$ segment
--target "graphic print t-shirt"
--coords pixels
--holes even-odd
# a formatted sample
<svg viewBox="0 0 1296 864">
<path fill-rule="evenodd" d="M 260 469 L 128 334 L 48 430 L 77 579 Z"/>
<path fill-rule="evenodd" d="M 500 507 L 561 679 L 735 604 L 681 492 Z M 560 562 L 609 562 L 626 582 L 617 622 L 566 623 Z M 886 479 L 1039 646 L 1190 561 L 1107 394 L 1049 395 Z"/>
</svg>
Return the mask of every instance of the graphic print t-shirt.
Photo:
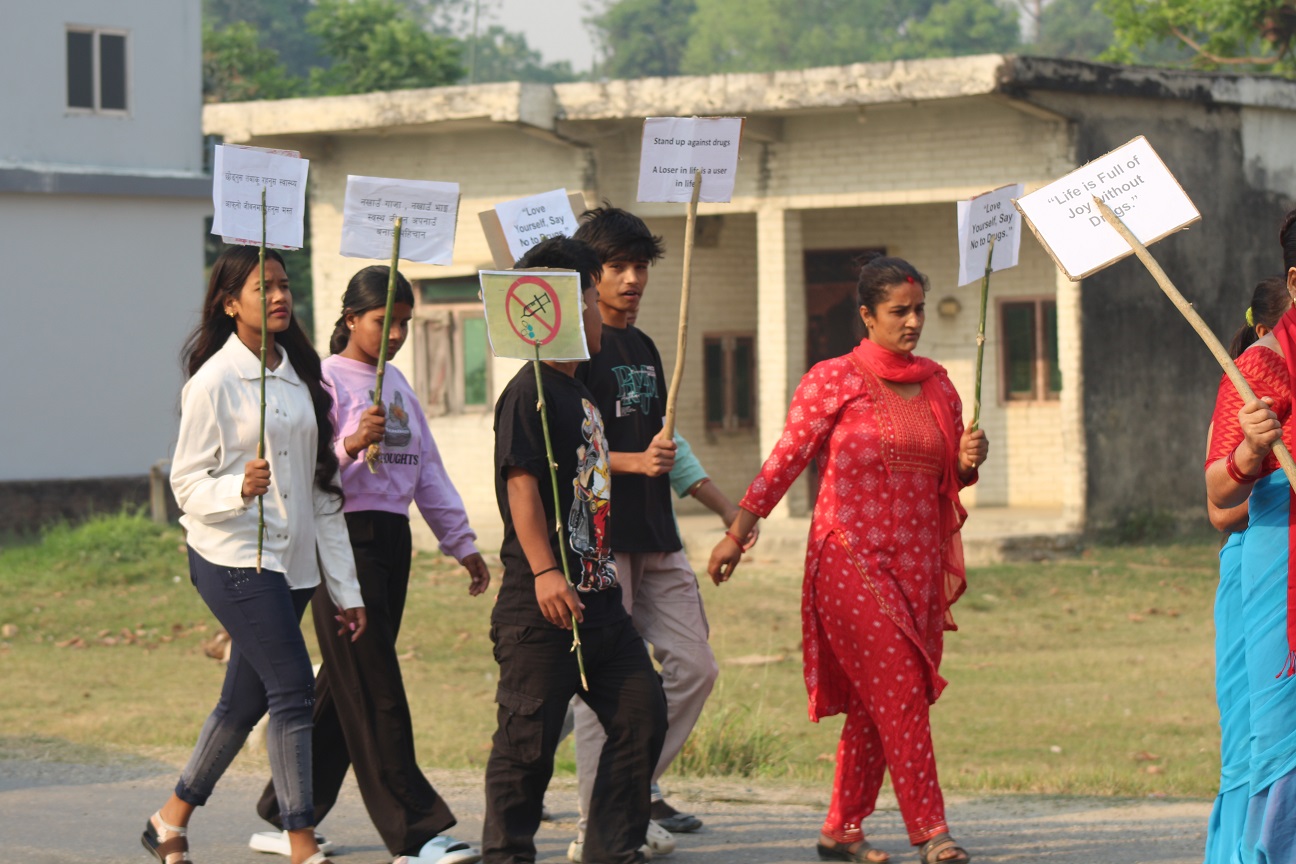
<svg viewBox="0 0 1296 864">
<path fill-rule="evenodd" d="M 561 549 L 555 527 L 554 499 L 537 400 L 534 368 L 528 362 L 506 386 L 495 408 L 495 479 L 497 500 L 506 530 L 500 556 L 505 571 L 491 621 L 529 626 L 553 627 L 542 616 L 535 597 L 534 577 L 517 536 L 508 501 L 506 476 L 508 467 L 521 468 L 536 477 L 544 510 L 547 534 L 557 563 L 564 553 L 585 612 L 583 627 L 605 626 L 626 619 L 608 532 L 611 479 L 603 420 L 589 392 L 579 381 L 542 364 L 541 371 L 558 484 L 558 512 L 563 519 L 565 549 Z"/>
<path fill-rule="evenodd" d="M 591 391 L 605 419 L 609 448 L 616 452 L 642 452 L 662 429 L 665 410 L 666 382 L 659 353 L 651 339 L 636 327 L 616 328 L 603 324 L 601 351 L 589 361 L 579 365 L 576 375 Z M 615 479 L 618 506 L 611 527 L 612 548 L 620 553 L 674 552 L 682 548 L 673 516 L 669 475 L 650 477 L 639 474 L 618 474 Z"/>
</svg>

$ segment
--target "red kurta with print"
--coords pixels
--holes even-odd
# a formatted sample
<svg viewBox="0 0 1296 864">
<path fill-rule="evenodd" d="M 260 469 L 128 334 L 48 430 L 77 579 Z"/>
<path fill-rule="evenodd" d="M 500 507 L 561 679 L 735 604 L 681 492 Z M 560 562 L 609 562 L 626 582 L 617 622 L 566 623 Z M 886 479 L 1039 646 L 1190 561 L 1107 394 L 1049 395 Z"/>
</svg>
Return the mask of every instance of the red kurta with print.
<svg viewBox="0 0 1296 864">
<path fill-rule="evenodd" d="M 744 508 L 765 518 L 812 459 L 816 459 L 822 480 L 814 511 L 807 553 L 803 597 L 804 670 L 812 720 L 844 712 L 849 704 L 852 677 L 861 674 L 860 669 L 843 669 L 828 646 L 820 622 L 816 584 L 825 541 L 832 533 L 849 555 L 834 558 L 846 572 L 840 575 L 865 586 L 885 615 L 922 656 L 927 700 L 934 703 L 947 682 L 938 673 L 945 629 L 954 627 L 947 610 L 962 586 L 950 589 L 942 565 L 942 547 L 952 539 L 941 509 L 952 506 L 939 489 L 949 452 L 927 399 L 928 388 L 909 400 L 901 397 L 849 355 L 816 364 L 798 385 L 783 435 L 740 504 Z M 955 435 L 962 435 L 961 402 L 943 370 L 935 375 L 935 392 L 945 400 L 956 424 Z"/>
</svg>

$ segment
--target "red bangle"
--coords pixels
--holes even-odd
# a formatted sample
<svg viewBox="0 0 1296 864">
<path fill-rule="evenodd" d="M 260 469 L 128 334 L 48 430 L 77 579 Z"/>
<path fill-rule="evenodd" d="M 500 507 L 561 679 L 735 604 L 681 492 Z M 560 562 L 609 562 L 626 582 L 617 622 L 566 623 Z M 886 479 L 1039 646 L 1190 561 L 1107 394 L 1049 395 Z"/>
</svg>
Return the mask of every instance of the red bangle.
<svg viewBox="0 0 1296 864">
<path fill-rule="evenodd" d="M 1226 471 L 1229 477 L 1240 485 L 1247 485 L 1255 482 L 1262 476 L 1260 472 L 1250 475 L 1243 473 L 1236 464 L 1234 455 L 1236 451 L 1230 451 L 1226 460 Z"/>
<path fill-rule="evenodd" d="M 724 532 L 725 536 L 732 540 L 737 545 L 741 551 L 746 549 L 746 544 L 730 531 L 727 528 Z"/>
</svg>

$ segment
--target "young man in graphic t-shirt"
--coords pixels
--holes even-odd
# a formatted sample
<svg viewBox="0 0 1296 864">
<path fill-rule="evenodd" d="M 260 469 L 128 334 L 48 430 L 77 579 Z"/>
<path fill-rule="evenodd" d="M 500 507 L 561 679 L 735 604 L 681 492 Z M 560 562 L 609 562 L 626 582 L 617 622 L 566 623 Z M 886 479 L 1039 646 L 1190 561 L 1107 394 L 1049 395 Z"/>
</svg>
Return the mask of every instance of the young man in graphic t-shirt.
<svg viewBox="0 0 1296 864">
<path fill-rule="evenodd" d="M 535 861 L 534 839 L 568 702 L 577 694 L 591 710 L 608 741 L 602 752 L 586 840 L 591 863 L 630 864 L 641 861 L 649 815 L 649 787 L 666 729 L 664 694 L 652 663 L 623 606 L 617 568 L 608 534 L 611 474 L 603 420 L 590 392 L 573 376 L 577 363 L 544 362 L 540 369 L 557 477 L 558 504 L 556 513 L 533 367 L 527 363 L 503 390 L 495 409 L 495 485 L 505 532 L 501 553 L 503 580 L 492 616 L 491 634 L 501 674 L 497 691 L 498 725 L 486 771 L 486 810 L 481 851 L 485 864 L 510 864 Z M 599 260 L 584 243 L 553 237 L 530 250 L 517 266 L 573 269 L 581 274 L 585 305 L 585 324 L 591 355 L 599 350 L 600 321 L 593 284 L 599 273 Z M 571 630 L 572 616 L 578 621 L 589 691 L 582 691 Z M 562 519 L 565 543 L 560 546 L 555 526 Z M 567 560 L 573 582 L 566 581 L 561 562 Z"/>
<path fill-rule="evenodd" d="M 602 266 L 598 290 L 598 306 L 603 326 L 601 351 L 577 369 L 576 377 L 587 385 L 604 415 L 618 507 L 611 521 L 611 543 L 618 565 L 625 606 L 661 666 L 668 711 L 668 728 L 663 750 L 653 774 L 654 784 L 677 756 L 697 720 L 719 672 L 707 640 L 709 632 L 696 577 L 683 550 L 672 511 L 670 474 L 676 458 L 676 443 L 662 431 L 667 385 L 659 352 L 651 339 L 631 323 L 647 284 L 649 266 L 663 254 L 662 244 L 641 219 L 621 209 L 605 207 L 584 213 L 575 237 L 593 246 Z M 576 749 L 584 825 L 594 826 L 589 809 L 603 736 L 591 713 L 576 705 Z M 702 822 L 655 796 L 651 817 L 669 831 L 694 831 Z"/>
</svg>

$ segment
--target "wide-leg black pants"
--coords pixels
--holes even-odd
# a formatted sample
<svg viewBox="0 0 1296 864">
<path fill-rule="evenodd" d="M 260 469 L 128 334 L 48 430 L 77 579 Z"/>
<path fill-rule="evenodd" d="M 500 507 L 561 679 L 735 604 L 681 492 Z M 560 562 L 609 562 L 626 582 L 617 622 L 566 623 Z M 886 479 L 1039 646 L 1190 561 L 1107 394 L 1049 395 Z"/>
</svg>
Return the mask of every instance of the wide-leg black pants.
<svg viewBox="0 0 1296 864">
<path fill-rule="evenodd" d="M 411 718 L 396 651 L 396 642 L 406 602 L 411 556 L 409 520 L 404 516 L 375 510 L 346 514 L 368 621 L 368 631 L 355 642 L 337 636 L 336 609 L 323 585 L 317 591 L 311 605 L 323 663 L 316 680 L 313 746 L 315 825 L 319 825 L 335 803 L 348 768 L 353 768 L 365 806 L 385 845 L 393 855 L 416 854 L 424 843 L 452 827 L 456 821 L 448 806 L 419 769 L 415 756 Z M 259 815 L 280 828 L 280 814 L 273 783 L 267 786 L 257 806 Z"/>
<path fill-rule="evenodd" d="M 571 697 L 578 694 L 591 707 L 607 734 L 596 775 L 582 859 L 589 864 L 633 864 L 640 861 L 649 818 L 651 779 L 666 733 L 666 706 L 661 684 L 641 639 L 628 618 L 620 624 L 579 630 L 590 691 L 582 691 L 571 632 L 549 626 L 533 627 L 498 624 L 490 631 L 501 676 L 497 691 L 497 725 L 486 773 L 486 811 L 482 842 L 483 864 L 528 864 L 535 860 L 534 835 L 539 825 L 544 793 L 552 775 L 554 754 Z"/>
</svg>

